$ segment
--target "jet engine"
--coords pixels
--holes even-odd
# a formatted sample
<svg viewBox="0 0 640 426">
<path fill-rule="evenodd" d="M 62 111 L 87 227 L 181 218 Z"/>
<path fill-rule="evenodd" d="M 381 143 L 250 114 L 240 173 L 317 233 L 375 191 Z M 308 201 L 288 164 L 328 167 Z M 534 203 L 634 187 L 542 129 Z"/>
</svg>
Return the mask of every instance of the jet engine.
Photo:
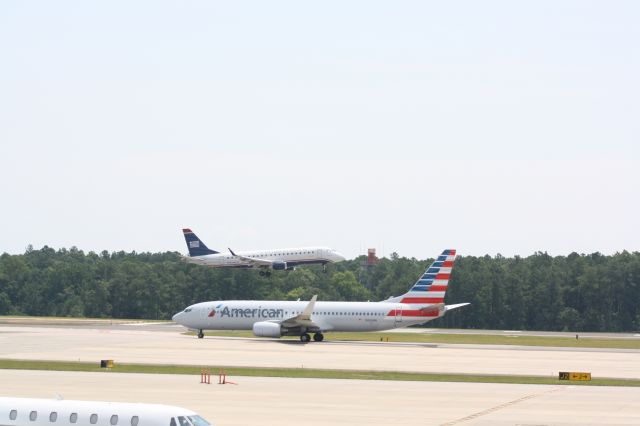
<svg viewBox="0 0 640 426">
<path fill-rule="evenodd" d="M 280 324 L 272 322 L 266 321 L 258 322 L 253 324 L 253 334 L 259 337 L 281 337 L 282 335 L 281 328 Z"/>
<path fill-rule="evenodd" d="M 275 270 L 286 270 L 287 268 L 287 263 L 285 262 L 273 262 L 272 267 Z"/>
</svg>

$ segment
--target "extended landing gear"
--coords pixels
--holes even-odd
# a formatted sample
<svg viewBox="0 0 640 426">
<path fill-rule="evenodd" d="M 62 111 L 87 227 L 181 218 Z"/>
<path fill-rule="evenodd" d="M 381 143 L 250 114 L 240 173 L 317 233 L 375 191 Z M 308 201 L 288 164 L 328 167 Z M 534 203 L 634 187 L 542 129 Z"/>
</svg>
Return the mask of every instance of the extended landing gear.
<svg viewBox="0 0 640 426">
<path fill-rule="evenodd" d="M 202 339 L 204 336 L 203 330 L 201 329 L 199 330 L 198 331 L 197 337 L 200 339 Z"/>
<path fill-rule="evenodd" d="M 316 342 L 320 342 L 324 340 L 324 336 L 321 332 L 317 332 L 313 334 L 313 340 Z M 300 341 L 303 343 L 307 343 L 311 341 L 311 337 L 309 333 L 305 333 L 300 336 Z"/>
<path fill-rule="evenodd" d="M 262 276 L 268 277 L 267 278 L 271 276 L 271 272 L 269 271 L 261 271 L 263 270 L 259 271 L 259 275 Z"/>
<path fill-rule="evenodd" d="M 324 263 L 322 264 L 323 268 L 323 273 L 326 273 L 327 272 L 327 268 L 326 263 Z"/>
</svg>

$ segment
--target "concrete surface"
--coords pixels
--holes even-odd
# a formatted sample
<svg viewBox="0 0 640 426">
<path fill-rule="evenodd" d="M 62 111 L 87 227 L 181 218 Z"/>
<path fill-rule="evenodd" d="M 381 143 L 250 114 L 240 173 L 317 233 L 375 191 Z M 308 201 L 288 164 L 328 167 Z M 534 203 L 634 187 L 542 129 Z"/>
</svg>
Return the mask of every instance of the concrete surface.
<svg viewBox="0 0 640 426">
<path fill-rule="evenodd" d="M 546 375 L 555 377 L 559 371 L 588 371 L 595 377 L 640 378 L 640 351 L 615 349 L 582 350 L 557 348 L 500 347 L 476 345 L 455 345 L 367 342 L 328 342 L 304 344 L 290 340 L 210 337 L 201 339 L 180 334 L 178 327 L 169 332 L 147 331 L 142 327 L 130 327 L 126 329 L 109 329 L 9 326 L 0 326 L 0 358 L 14 359 L 82 361 L 97 362 L 101 359 L 113 359 L 117 362 L 175 364 L 341 369 L 492 374 Z"/>
<path fill-rule="evenodd" d="M 404 426 L 445 425 L 635 425 L 640 424 L 640 388 L 450 383 L 237 377 L 230 377 L 237 385 L 199 385 L 199 376 L 58 372 L 0 370 L 0 396 L 12 396 L 53 398 L 56 394 L 71 399 L 164 403 L 193 409 L 215 424 L 221 426 L 246 425 L 384 425 L 399 424 Z"/>
</svg>

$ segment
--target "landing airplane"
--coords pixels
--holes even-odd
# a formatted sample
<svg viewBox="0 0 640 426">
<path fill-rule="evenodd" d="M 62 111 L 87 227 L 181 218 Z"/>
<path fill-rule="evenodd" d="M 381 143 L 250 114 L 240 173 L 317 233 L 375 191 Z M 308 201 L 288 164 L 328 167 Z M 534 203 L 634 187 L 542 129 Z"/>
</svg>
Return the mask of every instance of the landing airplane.
<svg viewBox="0 0 640 426">
<path fill-rule="evenodd" d="M 0 397 L 0 424 L 4 425 L 27 426 L 50 426 L 58 424 L 77 426 L 182 426 L 211 426 L 211 424 L 193 411 L 178 407 L 156 404 L 130 403 L 70 400 Z"/>
<path fill-rule="evenodd" d="M 445 250 L 421 276 L 408 292 L 401 296 L 378 302 L 317 302 L 317 295 L 313 296 L 309 302 L 293 301 L 215 301 L 194 304 L 173 316 L 174 321 L 188 328 L 198 330 L 198 338 L 204 338 L 204 330 L 253 330 L 254 335 L 262 337 L 300 336 L 300 340 L 305 343 L 311 340 L 310 333 L 314 333 L 313 340 L 319 342 L 324 339 L 323 333 L 329 331 L 379 331 L 416 325 L 441 317 L 448 311 L 468 305 L 469 303 L 445 305 L 444 299 L 455 258 L 456 250 Z"/>
<path fill-rule="evenodd" d="M 223 253 L 209 249 L 195 234 L 191 229 L 185 228 L 183 232 L 190 256 L 182 258 L 187 262 L 217 268 L 260 268 L 260 275 L 269 275 L 271 270 L 293 270 L 297 266 L 307 264 L 322 264 L 325 269 L 326 264 L 345 260 L 344 256 L 332 249 L 325 247 L 307 247 L 279 249 L 256 251 L 235 252 L 229 249 L 229 254 Z"/>
</svg>

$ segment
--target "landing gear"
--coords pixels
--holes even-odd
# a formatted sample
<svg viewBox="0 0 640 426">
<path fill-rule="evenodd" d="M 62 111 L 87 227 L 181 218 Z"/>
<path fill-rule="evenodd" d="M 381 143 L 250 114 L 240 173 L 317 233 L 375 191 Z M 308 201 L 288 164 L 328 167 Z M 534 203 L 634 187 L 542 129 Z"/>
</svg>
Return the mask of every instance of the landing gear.
<svg viewBox="0 0 640 426">
<path fill-rule="evenodd" d="M 316 333 L 315 333 L 313 337 L 314 341 L 319 342 L 323 341 L 324 337 L 322 333 L 318 332 Z"/>
<path fill-rule="evenodd" d="M 203 330 L 201 329 L 199 330 L 198 331 L 197 337 L 200 339 L 202 339 L 204 336 Z"/>
<path fill-rule="evenodd" d="M 270 277 L 271 276 L 271 272 L 269 271 L 261 271 L 263 270 L 259 271 L 259 275 L 262 276 Z"/>
<path fill-rule="evenodd" d="M 321 264 L 323 265 L 323 273 L 326 273 L 327 271 L 326 263 Z"/>
<path fill-rule="evenodd" d="M 310 335 L 307 333 L 305 333 L 300 336 L 300 341 L 303 343 L 308 343 L 311 339 Z"/>
</svg>

